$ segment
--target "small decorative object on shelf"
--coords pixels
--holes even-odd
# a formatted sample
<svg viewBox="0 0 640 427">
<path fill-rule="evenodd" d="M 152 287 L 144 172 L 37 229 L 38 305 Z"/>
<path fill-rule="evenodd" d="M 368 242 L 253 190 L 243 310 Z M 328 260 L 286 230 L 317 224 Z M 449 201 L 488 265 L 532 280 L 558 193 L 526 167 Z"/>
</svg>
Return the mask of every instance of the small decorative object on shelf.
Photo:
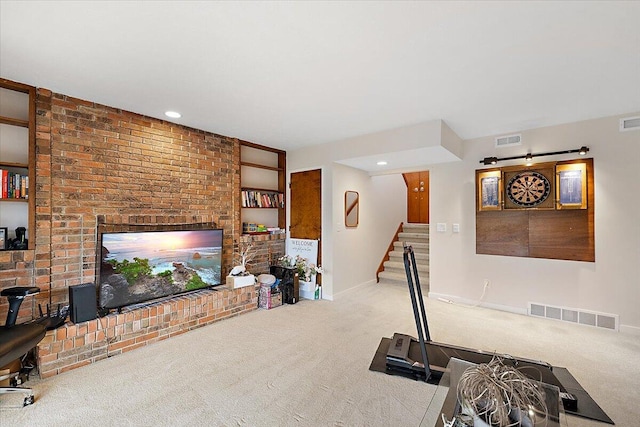
<svg viewBox="0 0 640 427">
<path fill-rule="evenodd" d="M 235 261 L 239 262 L 239 265 L 234 266 L 227 277 L 226 282 L 227 287 L 233 289 L 246 286 L 253 285 L 255 284 L 255 277 L 247 271 L 246 264 L 255 257 L 256 253 L 251 251 L 253 244 L 252 239 L 247 239 L 239 242 L 238 245 L 238 252 L 234 257 Z"/>
<path fill-rule="evenodd" d="M 26 238 L 26 227 L 17 227 L 15 230 L 16 238 L 9 241 L 9 249 L 20 250 L 24 250 L 28 248 L 28 241 Z"/>
<path fill-rule="evenodd" d="M 8 232 L 6 227 L 0 227 L 0 250 L 4 250 L 8 248 Z"/>
</svg>

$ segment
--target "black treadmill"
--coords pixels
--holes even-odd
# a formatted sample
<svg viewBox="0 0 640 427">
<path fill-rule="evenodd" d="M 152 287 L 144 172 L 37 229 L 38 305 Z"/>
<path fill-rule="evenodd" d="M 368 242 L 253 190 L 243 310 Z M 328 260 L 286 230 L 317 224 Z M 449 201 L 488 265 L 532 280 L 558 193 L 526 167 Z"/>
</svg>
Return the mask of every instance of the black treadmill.
<svg viewBox="0 0 640 427">
<path fill-rule="evenodd" d="M 552 366 L 546 362 L 516 357 L 505 354 L 500 354 L 435 342 L 431 340 L 415 258 L 412 247 L 405 245 L 403 255 L 405 269 L 417 331 L 417 338 L 406 334 L 394 333 L 386 357 L 386 369 L 388 373 L 401 375 L 423 381 L 436 380 L 440 378 L 445 371 L 451 356 L 477 364 L 490 362 L 496 355 L 501 358 L 504 364 L 516 367 L 526 375 L 549 384 L 555 385 L 565 392 L 564 388 L 552 372 Z"/>
<path fill-rule="evenodd" d="M 388 347 L 385 363 L 385 370 L 388 374 L 399 375 L 426 382 L 437 383 L 446 369 L 452 357 L 477 364 L 488 363 L 495 357 L 499 357 L 503 364 L 514 367 L 530 378 L 559 388 L 561 400 L 566 413 L 611 424 L 615 424 L 565 368 L 555 368 L 547 362 L 463 347 L 431 341 L 415 258 L 412 247 L 405 245 L 403 256 L 408 285 L 416 324 L 417 338 L 405 334 L 395 333 Z"/>
</svg>

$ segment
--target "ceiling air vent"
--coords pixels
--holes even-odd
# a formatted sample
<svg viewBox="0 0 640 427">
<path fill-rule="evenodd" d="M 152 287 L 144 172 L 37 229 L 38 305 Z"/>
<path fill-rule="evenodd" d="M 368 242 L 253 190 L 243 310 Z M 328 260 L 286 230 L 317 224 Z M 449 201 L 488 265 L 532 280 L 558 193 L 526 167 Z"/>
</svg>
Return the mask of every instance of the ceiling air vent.
<svg viewBox="0 0 640 427">
<path fill-rule="evenodd" d="M 636 116 L 638 117 L 631 117 L 620 119 L 620 130 L 621 132 L 626 131 L 636 130 L 640 130 L 640 116 Z"/>
<path fill-rule="evenodd" d="M 510 135 L 498 137 L 495 138 L 495 147 L 503 147 L 510 146 L 521 145 L 521 134 L 517 134 L 515 135 Z"/>
</svg>

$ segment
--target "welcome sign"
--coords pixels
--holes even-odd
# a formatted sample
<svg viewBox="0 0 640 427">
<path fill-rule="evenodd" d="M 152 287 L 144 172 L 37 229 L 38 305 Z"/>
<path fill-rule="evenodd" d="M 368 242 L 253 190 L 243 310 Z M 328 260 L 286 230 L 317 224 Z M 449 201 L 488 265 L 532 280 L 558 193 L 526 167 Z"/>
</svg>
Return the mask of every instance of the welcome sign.
<svg viewBox="0 0 640 427">
<path fill-rule="evenodd" d="M 309 264 L 317 265 L 318 253 L 318 240 L 288 238 L 286 241 L 286 254 L 294 258 L 298 255 L 303 258 L 306 258 Z"/>
<path fill-rule="evenodd" d="M 308 264 L 313 264 L 317 266 L 318 252 L 318 241 L 316 240 L 290 238 L 286 240 L 286 253 L 293 258 L 299 256 L 306 259 Z M 311 282 L 305 282 L 301 278 L 299 292 L 301 297 L 307 299 L 321 299 L 321 293 L 319 288 L 317 295 L 316 292 L 316 275 L 311 275 Z"/>
</svg>

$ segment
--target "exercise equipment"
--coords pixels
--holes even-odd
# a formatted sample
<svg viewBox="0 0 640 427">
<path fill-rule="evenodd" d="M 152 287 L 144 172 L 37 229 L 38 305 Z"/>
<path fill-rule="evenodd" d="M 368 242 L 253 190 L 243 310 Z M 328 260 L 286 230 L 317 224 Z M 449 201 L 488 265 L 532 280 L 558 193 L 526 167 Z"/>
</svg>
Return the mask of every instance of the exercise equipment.
<svg viewBox="0 0 640 427">
<path fill-rule="evenodd" d="M 488 363 L 493 357 L 500 357 L 505 365 L 513 366 L 532 378 L 550 384 L 558 386 L 562 391 L 566 391 L 562 385 L 552 373 L 552 366 L 546 362 L 490 352 L 435 342 L 431 340 L 421 287 L 413 250 L 411 246 L 404 245 L 403 257 L 408 286 L 417 330 L 417 338 L 405 334 L 395 333 L 389 346 L 386 357 L 386 372 L 412 377 L 417 380 L 427 381 L 433 377 L 438 378 L 444 373 L 451 357 L 454 357 L 474 363 Z"/>
<path fill-rule="evenodd" d="M 8 297 L 9 303 L 9 309 L 6 322 L 4 326 L 0 326 L 0 367 L 7 365 L 20 358 L 38 344 L 38 342 L 46 335 L 46 325 L 37 322 L 25 323 L 16 325 L 15 323 L 17 318 L 19 307 L 26 296 L 34 294 L 41 290 L 37 287 L 13 287 L 2 290 L 1 295 Z M 31 405 L 34 401 L 34 396 L 33 391 L 29 388 L 17 387 L 18 381 L 21 380 L 21 371 L 0 375 L 0 380 L 10 380 L 11 387 L 0 387 L 0 394 L 18 393 L 25 394 L 23 406 Z"/>
<path fill-rule="evenodd" d="M 566 368 L 551 365 L 546 362 L 462 347 L 432 341 L 428 326 L 413 249 L 405 245 L 403 257 L 415 320 L 418 338 L 396 332 L 392 339 L 383 337 L 380 343 L 369 368 L 373 371 L 402 376 L 431 383 L 438 384 L 440 378 L 445 371 L 452 357 L 478 364 L 490 362 L 494 357 L 500 357 L 503 364 L 515 367 L 528 377 L 559 388 L 565 413 L 610 424 L 615 424 Z"/>
</svg>

